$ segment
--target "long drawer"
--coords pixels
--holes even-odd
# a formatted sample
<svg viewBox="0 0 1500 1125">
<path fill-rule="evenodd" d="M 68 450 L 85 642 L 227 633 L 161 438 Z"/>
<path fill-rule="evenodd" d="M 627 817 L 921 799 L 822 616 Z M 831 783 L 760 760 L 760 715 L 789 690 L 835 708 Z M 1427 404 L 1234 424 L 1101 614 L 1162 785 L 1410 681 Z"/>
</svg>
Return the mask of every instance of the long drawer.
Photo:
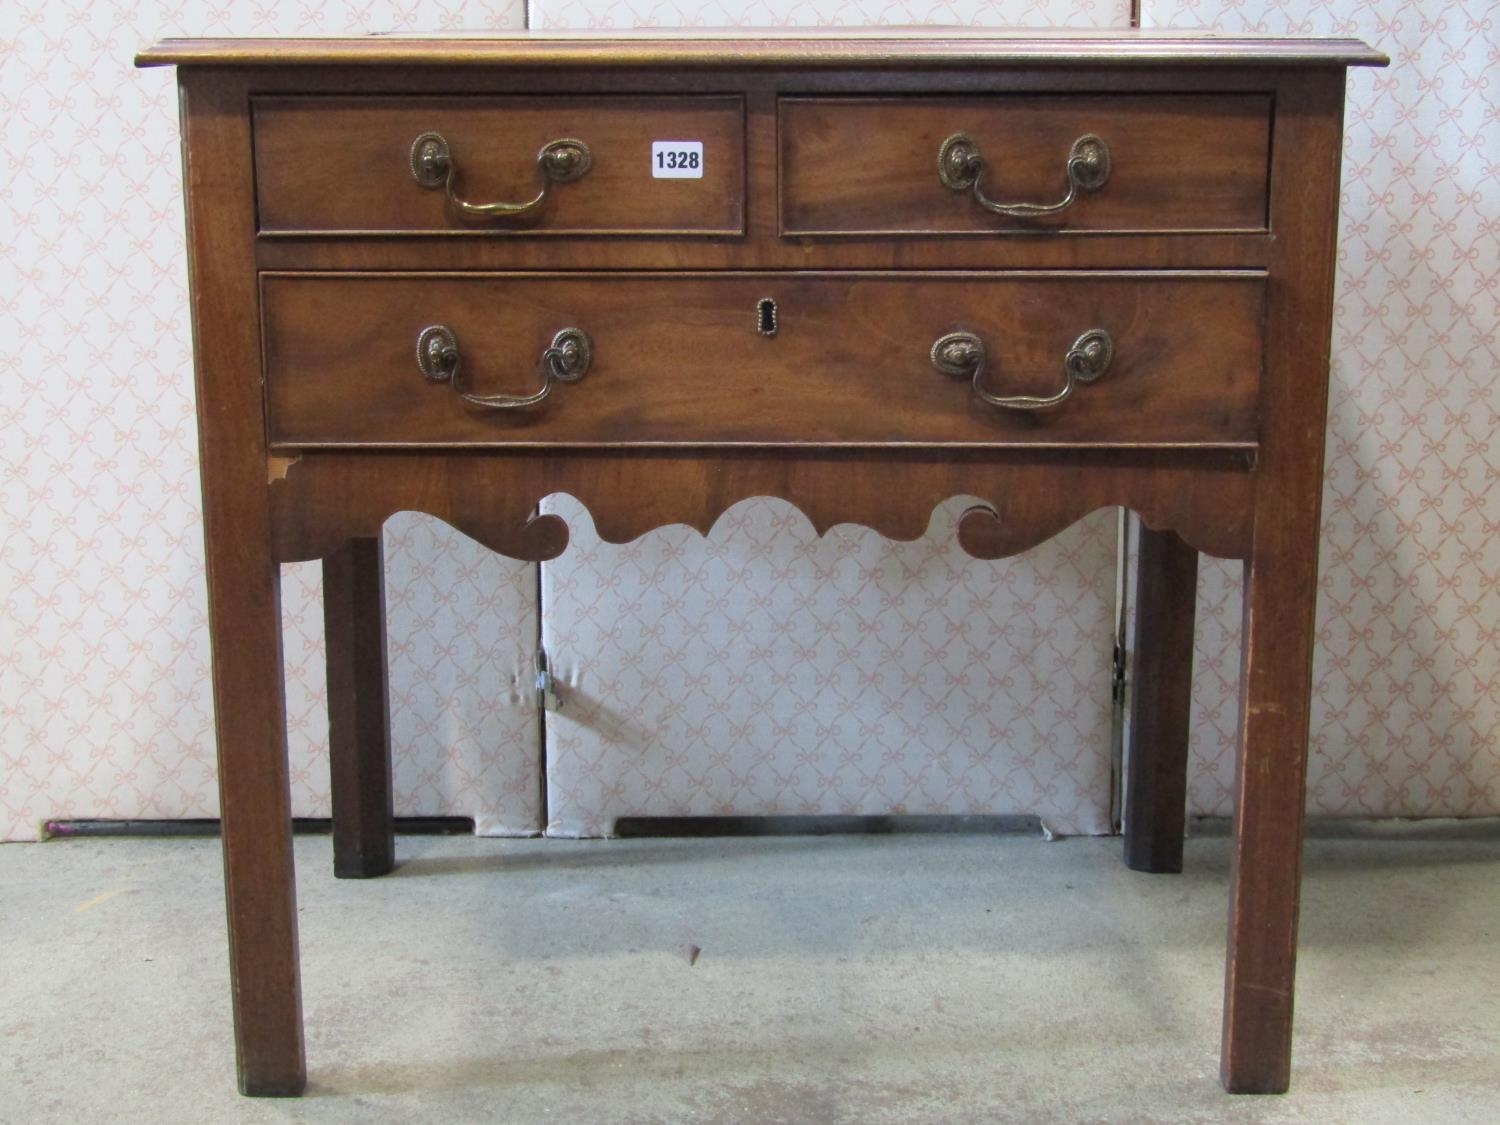
<svg viewBox="0 0 1500 1125">
<path fill-rule="evenodd" d="M 262 301 L 268 428 L 274 446 L 846 444 L 875 445 L 1250 446 L 1256 442 L 1265 276 L 1257 272 L 1193 273 L 1133 272 L 1047 274 L 871 273 L 519 275 L 431 274 L 263 274 Z M 535 400 L 526 406 L 495 402 L 495 396 Z"/>
<path fill-rule="evenodd" d="M 785 98 L 779 103 L 781 228 L 785 235 L 904 235 L 1075 232 L 1259 231 L 1266 229 L 1271 103 L 1263 94 L 1205 96 L 1095 95 L 877 98 Z"/>
<path fill-rule="evenodd" d="M 267 97 L 255 99 L 253 110 L 257 202 L 260 230 L 274 234 L 327 234 L 732 235 L 744 230 L 744 106 L 740 97 L 511 97 Z"/>
</svg>

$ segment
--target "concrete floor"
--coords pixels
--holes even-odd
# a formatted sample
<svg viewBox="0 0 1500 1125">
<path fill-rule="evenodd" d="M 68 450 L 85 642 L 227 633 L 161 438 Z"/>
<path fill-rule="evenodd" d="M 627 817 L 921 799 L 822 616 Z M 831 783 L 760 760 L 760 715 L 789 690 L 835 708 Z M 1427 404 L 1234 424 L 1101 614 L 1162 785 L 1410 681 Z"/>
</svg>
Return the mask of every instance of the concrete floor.
<svg viewBox="0 0 1500 1125">
<path fill-rule="evenodd" d="M 1118 841 L 982 835 L 670 839 L 591 842 L 402 838 L 400 872 L 370 883 L 335 882 L 326 837 L 297 841 L 310 1089 L 301 1101 L 246 1100 L 234 1094 L 218 847 L 214 840 L 94 840 L 0 847 L 0 1119 L 8 1121 L 713 1122 L 1486 1122 L 1500 1121 L 1500 836 L 1491 825 L 1371 831 L 1308 843 L 1293 1093 L 1282 1098 L 1229 1098 L 1216 1087 L 1227 847 L 1222 837 L 1190 840 L 1186 875 L 1150 877 L 1121 869 Z"/>
</svg>

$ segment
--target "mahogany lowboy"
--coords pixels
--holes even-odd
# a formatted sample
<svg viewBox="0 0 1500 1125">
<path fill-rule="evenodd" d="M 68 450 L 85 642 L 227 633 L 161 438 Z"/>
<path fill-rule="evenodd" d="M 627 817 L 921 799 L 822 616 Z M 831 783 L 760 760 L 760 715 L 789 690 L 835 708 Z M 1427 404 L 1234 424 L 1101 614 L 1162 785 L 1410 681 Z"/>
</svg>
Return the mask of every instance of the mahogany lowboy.
<svg viewBox="0 0 1500 1125">
<path fill-rule="evenodd" d="M 337 874 L 377 876 L 393 864 L 380 526 L 396 510 L 424 510 L 512 557 L 546 560 L 566 549 L 567 527 L 533 509 L 554 490 L 579 496 L 610 542 L 678 521 L 706 530 L 729 505 L 756 494 L 789 499 L 820 529 L 853 520 L 900 539 L 922 534 L 934 505 L 958 493 L 981 498 L 958 532 L 971 555 L 993 559 L 1025 550 L 1101 506 L 1128 506 L 1144 519 L 1125 858 L 1140 871 L 1180 870 L 1195 552 L 1246 561 L 1245 625 L 1221 1076 L 1229 1091 L 1283 1091 L 1289 1084 L 1293 974 L 1345 67 L 1386 61 L 1357 41 L 1118 36 L 1012 36 L 944 31 L 838 35 L 554 37 L 162 42 L 137 61 L 179 66 L 221 800 L 239 1083 L 245 1094 L 297 1094 L 305 1086 L 278 609 L 280 563 L 324 559 Z"/>
</svg>

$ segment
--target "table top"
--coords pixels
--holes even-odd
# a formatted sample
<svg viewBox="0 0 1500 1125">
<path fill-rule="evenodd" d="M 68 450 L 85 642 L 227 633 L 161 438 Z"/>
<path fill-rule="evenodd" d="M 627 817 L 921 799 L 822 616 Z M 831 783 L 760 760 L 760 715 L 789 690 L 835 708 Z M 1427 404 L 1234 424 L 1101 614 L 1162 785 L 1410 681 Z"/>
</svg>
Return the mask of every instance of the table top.
<svg viewBox="0 0 1500 1125">
<path fill-rule="evenodd" d="M 375 35 L 352 38 L 237 38 L 164 39 L 136 55 L 136 65 L 286 66 L 369 65 L 423 66 L 520 65 L 623 67 L 644 65 L 805 67 L 960 66 L 979 64 L 1073 65 L 1092 62 L 1113 65 L 1198 65 L 1385 66 L 1389 57 L 1357 39 L 1258 36 L 1130 30 L 1094 31 L 1006 31 L 960 27 L 886 27 L 821 31 L 663 30 L 618 32 L 603 36 L 595 32 L 448 32 L 432 35 Z"/>
</svg>

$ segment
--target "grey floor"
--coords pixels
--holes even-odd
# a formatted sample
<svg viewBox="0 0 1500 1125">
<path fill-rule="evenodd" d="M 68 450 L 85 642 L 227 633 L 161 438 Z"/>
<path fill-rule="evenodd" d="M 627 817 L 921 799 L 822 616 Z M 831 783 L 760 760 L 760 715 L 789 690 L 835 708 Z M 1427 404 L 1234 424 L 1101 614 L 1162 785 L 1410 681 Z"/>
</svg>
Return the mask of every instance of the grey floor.
<svg viewBox="0 0 1500 1125">
<path fill-rule="evenodd" d="M 1374 829 L 1308 843 L 1293 1093 L 1281 1098 L 1228 1098 L 1215 1085 L 1228 847 L 1222 837 L 1190 840 L 1186 875 L 1145 877 L 1120 868 L 1118 841 L 983 835 L 781 837 L 585 842 L 402 838 L 398 874 L 364 884 L 333 880 L 327 838 L 300 838 L 297 845 L 310 1089 L 301 1101 L 246 1101 L 233 1092 L 218 846 L 213 840 L 70 841 L 0 847 L 0 1119 L 8 1121 L 791 1122 L 1494 1122 L 1500 1119 L 1500 836 L 1491 825 Z"/>
</svg>

